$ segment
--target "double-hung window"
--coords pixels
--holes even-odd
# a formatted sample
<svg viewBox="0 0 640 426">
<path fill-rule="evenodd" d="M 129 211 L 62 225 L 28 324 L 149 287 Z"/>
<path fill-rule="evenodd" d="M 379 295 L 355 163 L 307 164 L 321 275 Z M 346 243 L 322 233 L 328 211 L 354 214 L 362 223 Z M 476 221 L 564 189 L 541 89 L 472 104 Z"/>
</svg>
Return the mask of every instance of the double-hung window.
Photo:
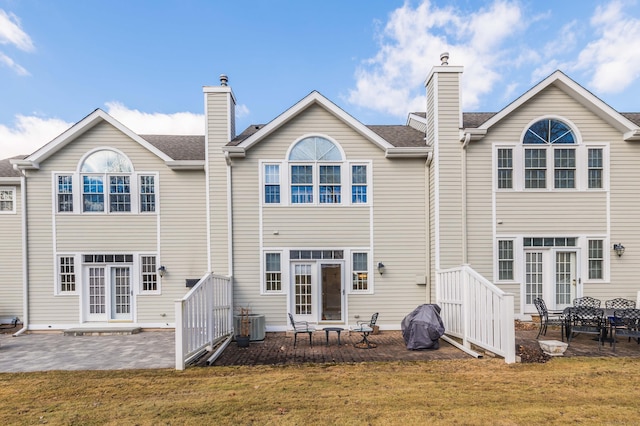
<svg viewBox="0 0 640 426">
<path fill-rule="evenodd" d="M 328 139 L 317 136 L 311 136 L 298 141 L 292 148 L 289 155 L 290 169 L 290 204 L 342 204 L 342 168 L 340 164 L 343 160 L 343 156 L 338 146 Z"/>
<path fill-rule="evenodd" d="M 341 204 L 341 167 L 338 165 L 319 165 L 319 200 L 321 204 Z"/>
<path fill-rule="evenodd" d="M 497 180 L 499 189 L 511 189 L 513 186 L 513 149 L 509 148 L 499 148 L 497 151 Z"/>
<path fill-rule="evenodd" d="M 156 293 L 159 291 L 157 265 L 156 256 L 148 255 L 144 255 L 140 257 L 141 285 L 141 293 Z"/>
<path fill-rule="evenodd" d="M 277 252 L 266 252 L 264 260 L 264 280 L 266 292 L 282 292 L 282 281 L 281 258 L 281 253 Z"/>
<path fill-rule="evenodd" d="M 76 281 L 75 258 L 72 256 L 60 256 L 58 259 L 58 292 L 61 294 L 72 293 L 76 293 Z"/>
<path fill-rule="evenodd" d="M 604 166 L 603 153 L 603 148 L 588 148 L 588 188 L 593 189 L 603 189 L 603 170 Z"/>
<path fill-rule="evenodd" d="M 592 239 L 594 240 L 588 240 L 588 273 L 589 279 L 604 279 L 604 240 Z"/>
<path fill-rule="evenodd" d="M 264 202 L 268 204 L 279 204 L 280 202 L 281 189 L 280 184 L 280 164 L 264 164 Z"/>
<path fill-rule="evenodd" d="M 151 175 L 141 175 L 140 178 L 140 212 L 156 212 L 156 201 L 155 180 L 155 176 Z"/>
<path fill-rule="evenodd" d="M 351 180 L 352 204 L 358 204 L 367 203 L 367 165 L 352 165 L 351 170 Z"/>
<path fill-rule="evenodd" d="M 314 193 L 313 176 L 313 165 L 291 165 L 291 204 L 310 204 L 314 202 L 313 193 Z"/>
<path fill-rule="evenodd" d="M 570 189 L 576 187 L 576 144 L 573 131 L 567 124 L 555 119 L 544 119 L 536 122 L 528 128 L 523 137 L 524 153 L 524 186 L 528 189 L 540 189 L 547 188 L 547 170 L 550 164 L 553 170 L 551 175 L 553 179 L 553 189 Z M 552 159 L 547 160 L 550 154 Z"/>
<path fill-rule="evenodd" d="M 369 290 L 369 285 L 368 280 L 369 276 L 368 271 L 368 253 L 364 252 L 353 252 L 352 255 L 352 291 L 364 291 Z"/>
<path fill-rule="evenodd" d="M 57 212 L 73 212 L 73 206 L 74 202 L 73 197 L 73 175 L 57 175 Z"/>
<path fill-rule="evenodd" d="M 498 240 L 498 280 L 514 280 L 514 244 L 513 240 Z"/>
<path fill-rule="evenodd" d="M 0 187 L 0 214 L 5 213 L 15 213 L 16 195 L 16 191 L 14 187 Z"/>
</svg>

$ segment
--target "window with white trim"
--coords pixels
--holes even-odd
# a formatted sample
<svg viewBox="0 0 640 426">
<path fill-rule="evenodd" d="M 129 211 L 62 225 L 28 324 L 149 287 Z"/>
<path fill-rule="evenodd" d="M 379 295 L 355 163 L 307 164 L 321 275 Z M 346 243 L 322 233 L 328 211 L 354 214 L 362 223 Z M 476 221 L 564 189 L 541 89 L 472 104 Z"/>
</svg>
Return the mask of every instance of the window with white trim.
<svg viewBox="0 0 640 426">
<path fill-rule="evenodd" d="M 364 291 L 369 290 L 368 281 L 369 274 L 368 269 L 368 253 L 364 252 L 353 252 L 352 255 L 352 291 Z"/>
<path fill-rule="evenodd" d="M 498 240 L 498 280 L 514 280 L 514 244 L 513 240 Z"/>
<path fill-rule="evenodd" d="M 341 165 L 335 163 L 343 160 L 341 151 L 334 143 L 325 138 L 317 136 L 311 136 L 298 141 L 289 154 L 290 168 L 290 197 L 291 204 L 314 204 L 317 196 L 319 204 L 341 204 L 342 200 L 341 193 Z M 332 161 L 333 164 L 325 164 Z"/>
<path fill-rule="evenodd" d="M 351 170 L 351 180 L 352 204 L 360 204 L 367 203 L 367 165 L 352 165 Z"/>
<path fill-rule="evenodd" d="M 536 122 L 527 129 L 522 142 L 525 147 L 525 188 L 537 189 L 546 188 L 547 156 L 549 152 L 553 152 L 553 163 L 554 188 L 575 188 L 576 158 L 575 146 L 576 142 L 571 128 L 560 120 L 552 119 L 544 119 Z M 545 147 L 537 147 L 541 144 Z"/>
<path fill-rule="evenodd" d="M 265 292 L 282 292 L 282 278 L 281 257 L 281 253 L 277 252 L 267 252 L 265 255 L 265 261 L 264 265 L 265 273 L 264 277 L 265 285 Z"/>
<path fill-rule="evenodd" d="M 280 176 L 280 164 L 264 164 L 264 202 L 268 204 L 279 204 L 280 202 L 281 189 L 280 184 L 281 177 Z"/>
<path fill-rule="evenodd" d="M 157 267 L 156 256 L 146 255 L 142 255 L 140 258 L 141 286 L 141 293 L 155 293 L 159 292 Z"/>
<path fill-rule="evenodd" d="M 151 175 L 141 175 L 140 178 L 140 212 L 156 212 L 156 201 L 155 180 L 155 176 Z"/>
<path fill-rule="evenodd" d="M 603 176 L 604 162 L 603 158 L 604 154 L 602 148 L 588 148 L 588 188 L 593 189 L 603 189 Z"/>
<path fill-rule="evenodd" d="M 75 262 L 75 258 L 72 256 L 60 256 L 58 259 L 58 279 L 59 283 L 58 292 L 62 294 L 65 293 L 76 293 L 76 283 Z"/>
<path fill-rule="evenodd" d="M 595 240 L 588 240 L 588 273 L 589 279 L 604 279 L 604 240 L 593 239 Z"/>
<path fill-rule="evenodd" d="M 16 191 L 15 187 L 0 187 L 0 214 L 15 213 L 16 209 Z"/>
<path fill-rule="evenodd" d="M 497 151 L 497 181 L 499 189 L 511 189 L 513 186 L 513 150 L 510 148 L 499 148 Z"/>
<path fill-rule="evenodd" d="M 57 212 L 73 212 L 73 206 L 74 202 L 73 197 L 73 175 L 58 175 L 56 181 L 57 179 L 57 185 L 56 189 L 57 197 Z"/>
</svg>

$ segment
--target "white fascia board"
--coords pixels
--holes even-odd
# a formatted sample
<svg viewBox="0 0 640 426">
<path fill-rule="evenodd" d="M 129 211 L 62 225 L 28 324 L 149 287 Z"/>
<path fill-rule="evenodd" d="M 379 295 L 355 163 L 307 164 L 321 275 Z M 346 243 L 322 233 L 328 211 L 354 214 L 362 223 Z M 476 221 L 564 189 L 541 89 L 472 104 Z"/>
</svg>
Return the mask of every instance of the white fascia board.
<svg viewBox="0 0 640 426">
<path fill-rule="evenodd" d="M 244 147 L 236 146 L 226 146 L 222 148 L 223 152 L 228 152 L 230 157 L 239 158 L 244 158 L 246 155 L 246 150 Z"/>
<path fill-rule="evenodd" d="M 45 160 L 65 146 L 98 124 L 104 122 L 108 123 L 132 139 L 164 161 L 171 161 L 172 159 L 164 153 L 132 131 L 107 113 L 100 109 L 96 109 L 90 114 L 41 148 L 23 160 L 25 163 L 13 163 L 16 164 L 23 164 L 32 163 L 36 169 L 36 165 Z"/>
<path fill-rule="evenodd" d="M 555 85 L 588 109 L 597 115 L 618 130 L 624 133 L 639 129 L 636 125 L 622 115 L 562 72 L 557 70 L 499 112 L 480 126 L 477 129 L 487 130 L 524 104 L 550 85 Z"/>
<path fill-rule="evenodd" d="M 633 130 L 625 133 L 624 136 L 624 140 L 627 141 L 639 141 L 640 139 L 640 129 L 635 129 Z"/>
<path fill-rule="evenodd" d="M 466 133 L 471 135 L 471 141 L 476 141 L 481 139 L 486 135 L 487 131 L 487 129 L 474 128 L 466 128 L 461 131 L 461 136 L 460 141 L 462 142 L 465 138 Z"/>
<path fill-rule="evenodd" d="M 9 184 L 17 184 L 17 185 L 21 184 L 21 178 L 19 177 L 0 177 L 0 185 Z"/>
<path fill-rule="evenodd" d="M 166 161 L 165 163 L 170 169 L 175 170 L 204 170 L 205 162 L 201 160 L 174 160 L 170 161 Z"/>
<path fill-rule="evenodd" d="M 406 123 L 407 127 L 412 120 L 417 121 L 424 124 L 427 124 L 427 120 L 426 117 L 423 117 L 419 115 L 412 113 L 411 112 L 408 116 Z"/>
<path fill-rule="evenodd" d="M 424 146 L 426 147 L 398 147 L 388 148 L 385 152 L 385 158 L 427 158 L 428 154 L 433 151 L 431 147 Z"/>
<path fill-rule="evenodd" d="M 29 169 L 33 170 L 38 169 L 40 168 L 39 163 L 34 162 L 26 160 L 27 159 L 12 159 L 14 160 L 9 160 L 10 164 L 12 164 L 14 169 L 17 170 L 25 170 Z"/>
<path fill-rule="evenodd" d="M 266 137 L 313 104 L 318 104 L 326 109 L 339 119 L 383 150 L 393 148 L 393 146 L 383 138 L 377 134 L 316 91 L 313 91 L 300 101 L 277 117 L 262 128 L 239 144 L 236 148 L 243 148 L 245 151 L 258 142 Z"/>
</svg>

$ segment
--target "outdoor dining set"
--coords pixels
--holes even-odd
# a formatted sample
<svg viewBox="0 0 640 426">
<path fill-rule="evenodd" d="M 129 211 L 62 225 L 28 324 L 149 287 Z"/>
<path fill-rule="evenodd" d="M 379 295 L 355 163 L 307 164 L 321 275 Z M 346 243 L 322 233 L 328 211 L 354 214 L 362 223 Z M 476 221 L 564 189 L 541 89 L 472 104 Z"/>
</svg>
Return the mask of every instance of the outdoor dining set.
<svg viewBox="0 0 640 426">
<path fill-rule="evenodd" d="M 573 306 L 566 307 L 563 311 L 549 311 L 543 299 L 537 297 L 534 302 L 540 316 L 540 326 L 537 337 L 546 334 L 548 326 L 560 326 L 562 341 L 566 337 L 569 345 L 576 335 L 581 333 L 594 335 L 600 350 L 605 341 L 609 342 L 615 353 L 616 343 L 620 338 L 634 339 L 640 344 L 640 309 L 636 309 L 636 301 L 622 298 L 617 298 L 605 301 L 603 309 L 601 300 L 590 297 L 581 297 L 573 300 Z"/>
</svg>

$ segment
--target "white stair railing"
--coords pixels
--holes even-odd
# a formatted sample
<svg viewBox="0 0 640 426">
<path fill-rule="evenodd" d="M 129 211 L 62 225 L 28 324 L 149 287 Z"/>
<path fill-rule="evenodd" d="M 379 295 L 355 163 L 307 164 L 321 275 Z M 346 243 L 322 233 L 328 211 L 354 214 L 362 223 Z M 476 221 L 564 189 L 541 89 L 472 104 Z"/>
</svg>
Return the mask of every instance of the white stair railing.
<svg viewBox="0 0 640 426">
<path fill-rule="evenodd" d="M 183 370 L 187 364 L 217 342 L 232 334 L 233 328 L 232 290 L 230 277 L 207 274 L 181 299 L 175 302 L 175 338 L 176 370 Z"/>
<path fill-rule="evenodd" d="M 490 351 L 495 354 L 504 357 L 506 363 L 515 363 L 514 296 L 503 291 L 474 270 L 468 264 L 458 267 L 436 272 L 436 302 L 441 308 L 441 314 L 445 327 L 445 334 L 462 340 L 463 347 L 470 348 L 472 344 Z"/>
</svg>

